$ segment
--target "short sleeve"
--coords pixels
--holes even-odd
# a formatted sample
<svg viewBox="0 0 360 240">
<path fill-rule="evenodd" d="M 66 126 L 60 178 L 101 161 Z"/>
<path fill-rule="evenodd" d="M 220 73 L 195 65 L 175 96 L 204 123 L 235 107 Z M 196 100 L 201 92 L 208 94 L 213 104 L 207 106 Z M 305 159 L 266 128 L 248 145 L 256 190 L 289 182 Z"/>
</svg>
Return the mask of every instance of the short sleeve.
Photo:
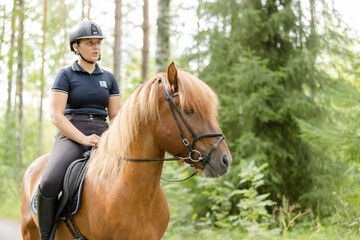
<svg viewBox="0 0 360 240">
<path fill-rule="evenodd" d="M 61 92 L 68 93 L 69 93 L 69 79 L 66 73 L 65 69 L 61 69 L 58 74 L 55 80 L 51 89 L 51 91 Z"/>
<path fill-rule="evenodd" d="M 116 80 L 113 74 L 109 74 L 111 75 L 111 83 L 110 96 L 115 96 L 119 95 L 119 88 Z"/>
</svg>

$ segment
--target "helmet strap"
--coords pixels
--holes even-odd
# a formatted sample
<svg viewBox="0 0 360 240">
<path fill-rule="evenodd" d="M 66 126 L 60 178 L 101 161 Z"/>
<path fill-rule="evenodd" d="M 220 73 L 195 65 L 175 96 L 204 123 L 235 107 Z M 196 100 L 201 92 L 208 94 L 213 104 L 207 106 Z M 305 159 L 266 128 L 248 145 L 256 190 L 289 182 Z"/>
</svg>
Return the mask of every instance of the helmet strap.
<svg viewBox="0 0 360 240">
<path fill-rule="evenodd" d="M 74 51 L 76 55 L 80 55 L 82 59 L 86 62 L 91 64 L 95 64 L 96 61 L 100 61 L 101 59 L 101 54 L 100 54 L 98 59 L 95 61 L 90 61 L 84 58 L 79 49 L 78 49 L 74 50 Z M 79 40 L 77 40 L 76 42 L 77 46 L 79 44 Z"/>
<path fill-rule="evenodd" d="M 84 61 L 91 64 L 95 64 L 96 61 L 90 61 L 84 58 L 80 52 L 80 50 L 78 53 Z M 100 58 L 100 57 L 99 56 L 99 58 Z"/>
</svg>

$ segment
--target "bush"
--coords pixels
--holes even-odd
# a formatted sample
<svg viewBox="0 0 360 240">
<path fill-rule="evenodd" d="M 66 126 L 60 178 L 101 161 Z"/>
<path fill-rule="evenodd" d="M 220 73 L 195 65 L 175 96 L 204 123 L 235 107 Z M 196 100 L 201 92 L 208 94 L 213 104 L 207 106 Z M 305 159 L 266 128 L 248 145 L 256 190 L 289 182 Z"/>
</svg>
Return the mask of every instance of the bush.
<svg viewBox="0 0 360 240">
<path fill-rule="evenodd" d="M 176 232 L 176 235 L 197 233 L 200 231 L 204 233 L 215 231 L 215 229 L 221 229 L 230 232 L 235 232 L 242 235 L 255 236 L 270 235 L 280 233 L 278 228 L 271 230 L 271 226 L 275 226 L 275 222 L 271 215 L 267 212 L 266 208 L 274 205 L 274 201 L 268 200 L 269 194 L 259 194 L 256 189 L 264 184 L 263 175 L 263 171 L 267 166 L 267 164 L 257 167 L 254 162 L 247 163 L 241 162 L 242 170 L 237 174 L 231 174 L 228 178 L 212 179 L 206 179 L 201 177 L 197 177 L 186 182 L 178 184 L 170 183 L 162 183 L 163 189 L 168 200 L 171 216 L 168 232 L 166 236 L 170 236 L 172 232 Z M 164 173 L 173 177 L 181 171 L 165 165 Z M 236 180 L 234 185 L 229 179 Z"/>
</svg>

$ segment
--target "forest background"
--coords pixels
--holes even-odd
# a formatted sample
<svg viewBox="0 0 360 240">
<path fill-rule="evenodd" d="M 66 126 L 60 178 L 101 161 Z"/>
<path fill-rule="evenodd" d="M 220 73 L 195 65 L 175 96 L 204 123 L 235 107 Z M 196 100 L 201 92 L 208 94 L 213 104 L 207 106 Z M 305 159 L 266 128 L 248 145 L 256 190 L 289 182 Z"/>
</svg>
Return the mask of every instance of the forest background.
<svg viewBox="0 0 360 240">
<path fill-rule="evenodd" d="M 49 120 L 49 90 L 59 69 L 70 64 L 77 58 L 69 52 L 68 33 L 73 25 L 83 19 L 92 19 L 102 27 L 106 38 L 103 42 L 101 66 L 113 72 L 119 82 L 122 102 L 143 82 L 160 71 L 165 71 L 167 64 L 174 60 L 178 67 L 193 73 L 213 88 L 221 101 L 220 123 L 233 156 L 233 165 L 228 175 L 215 180 L 199 177 L 180 184 L 162 183 L 171 210 L 171 220 L 164 239 L 358 239 L 360 235 L 360 196 L 359 103 L 359 48 L 358 33 L 346 24 L 333 1 L 317 0 L 195 0 L 191 1 L 149 0 L 106 0 L 98 1 L 38 0 L 34 1 L 14 0 L 0 3 L 0 101 L 0 217 L 19 218 L 21 180 L 26 167 L 40 155 L 50 151 L 56 130 Z M 167 177 L 178 178 L 187 175 L 187 170 L 167 163 L 163 172 Z"/>
</svg>

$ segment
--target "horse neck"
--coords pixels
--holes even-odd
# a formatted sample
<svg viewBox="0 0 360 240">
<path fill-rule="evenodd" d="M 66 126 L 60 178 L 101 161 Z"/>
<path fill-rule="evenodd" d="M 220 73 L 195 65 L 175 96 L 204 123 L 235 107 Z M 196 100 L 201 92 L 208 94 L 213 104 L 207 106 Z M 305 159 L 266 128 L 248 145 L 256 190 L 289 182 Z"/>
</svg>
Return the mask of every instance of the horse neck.
<svg viewBox="0 0 360 240">
<path fill-rule="evenodd" d="M 155 197 L 155 194 L 159 193 L 160 185 L 160 180 L 163 166 L 163 162 L 140 162 L 124 161 L 121 167 L 120 174 L 109 179 L 109 183 L 117 190 L 112 192 L 112 199 L 119 199 L 125 193 L 127 199 L 133 201 L 139 201 L 139 193 L 141 193 L 141 197 L 144 203 Z M 149 133 L 142 133 L 135 139 L 137 139 L 132 145 L 127 155 L 128 158 L 141 159 L 160 159 L 164 157 L 164 151 L 159 149 L 156 144 L 153 135 Z"/>
<path fill-rule="evenodd" d="M 141 162 L 125 161 L 122 166 L 123 172 L 126 171 L 125 175 L 130 178 L 134 181 L 138 180 L 143 183 L 144 182 L 148 184 L 159 184 L 161 176 L 163 166 L 163 162 Z M 164 158 L 164 151 L 160 150 L 155 143 L 154 137 L 150 134 L 148 135 L 140 135 L 130 149 L 129 154 L 128 152 L 127 157 L 135 159 L 159 159 Z"/>
</svg>

